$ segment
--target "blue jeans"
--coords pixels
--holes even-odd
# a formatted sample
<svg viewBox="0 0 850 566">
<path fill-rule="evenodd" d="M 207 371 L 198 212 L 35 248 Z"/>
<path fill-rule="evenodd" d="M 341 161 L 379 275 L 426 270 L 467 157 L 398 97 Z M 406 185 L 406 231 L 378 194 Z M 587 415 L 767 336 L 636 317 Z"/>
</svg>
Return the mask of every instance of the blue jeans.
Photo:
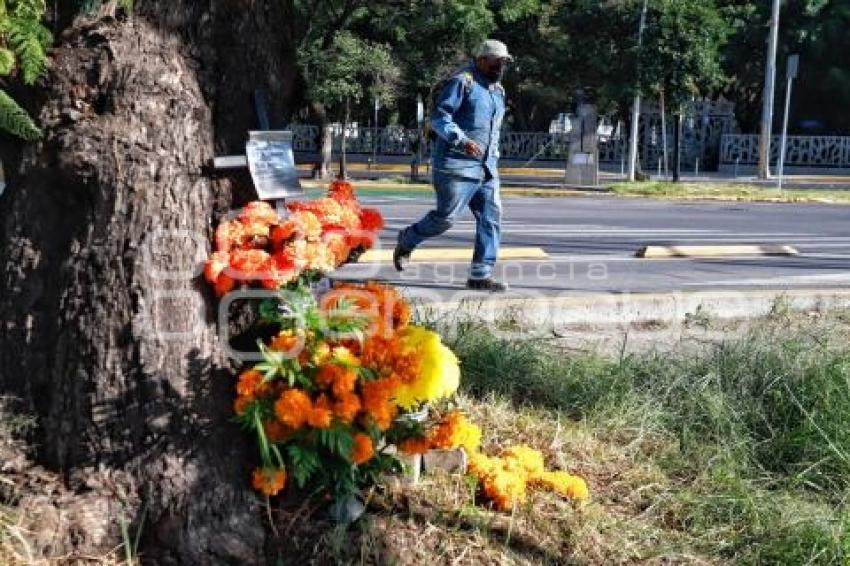
<svg viewBox="0 0 850 566">
<path fill-rule="evenodd" d="M 436 207 L 421 219 L 401 232 L 399 241 L 405 249 L 412 250 L 425 240 L 440 235 L 450 228 L 468 205 L 476 221 L 476 231 L 473 258 L 469 278 L 480 279 L 489 278 L 496 262 L 500 243 L 501 204 L 498 178 L 488 175 L 482 180 L 471 179 L 450 174 L 444 171 L 434 170 L 434 187 L 436 195 Z"/>
</svg>

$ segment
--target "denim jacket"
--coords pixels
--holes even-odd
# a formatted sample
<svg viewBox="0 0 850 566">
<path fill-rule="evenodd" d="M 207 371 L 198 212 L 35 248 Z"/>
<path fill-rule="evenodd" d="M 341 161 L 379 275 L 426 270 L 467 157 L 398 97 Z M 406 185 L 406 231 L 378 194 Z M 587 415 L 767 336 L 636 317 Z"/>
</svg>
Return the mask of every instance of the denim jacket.
<svg viewBox="0 0 850 566">
<path fill-rule="evenodd" d="M 446 83 L 437 99 L 431 117 L 431 126 L 438 136 L 432 154 L 432 166 L 436 170 L 474 179 L 484 179 L 486 171 L 494 178 L 498 176 L 497 168 L 500 131 L 505 112 L 505 91 L 499 83 L 492 84 L 480 74 L 472 61 L 458 70 Z M 464 144 L 468 139 L 478 143 L 484 153 L 481 157 L 467 156 L 464 150 Z"/>
</svg>

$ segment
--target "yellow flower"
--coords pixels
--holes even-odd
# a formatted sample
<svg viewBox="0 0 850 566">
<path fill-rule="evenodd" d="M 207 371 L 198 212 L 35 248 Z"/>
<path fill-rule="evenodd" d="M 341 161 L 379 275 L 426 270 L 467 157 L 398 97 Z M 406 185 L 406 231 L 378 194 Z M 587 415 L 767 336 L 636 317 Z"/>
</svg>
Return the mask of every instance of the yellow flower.
<svg viewBox="0 0 850 566">
<path fill-rule="evenodd" d="M 508 460 L 512 460 L 528 474 L 533 475 L 542 474 L 545 469 L 542 453 L 525 445 L 516 445 L 508 448 L 502 453 L 502 457 Z"/>
<path fill-rule="evenodd" d="M 451 449 L 463 446 L 469 455 L 478 451 L 480 445 L 481 435 L 481 431 L 478 426 L 470 422 L 459 411 L 453 411 L 446 416 L 432 431 L 430 438 L 434 447 L 438 448 Z"/>
<path fill-rule="evenodd" d="M 561 495 L 580 501 L 585 499 L 589 496 L 589 491 L 585 480 L 578 476 L 572 475 L 565 471 L 553 471 L 549 472 L 544 472 L 534 477 L 531 481 L 536 485 L 540 485 L 552 490 Z"/>
<path fill-rule="evenodd" d="M 469 473 L 478 478 L 484 495 L 493 501 L 499 509 L 510 510 L 516 503 L 524 500 L 528 486 L 548 488 L 561 495 L 580 501 L 588 497 L 588 487 L 583 479 L 563 471 L 547 472 L 544 467 L 542 453 L 523 445 L 509 447 L 504 451 L 502 457 L 489 457 L 481 453 L 471 454 L 469 462 Z"/>
<path fill-rule="evenodd" d="M 426 402 L 432 402 L 452 395 L 459 387 L 460 373 L 458 361 L 453 352 L 441 343 L 439 335 L 427 329 L 416 326 L 409 326 L 399 332 L 399 347 L 416 355 L 420 361 L 417 374 L 405 378 L 395 392 L 394 399 L 399 406 L 405 409 L 412 409 Z"/>
</svg>

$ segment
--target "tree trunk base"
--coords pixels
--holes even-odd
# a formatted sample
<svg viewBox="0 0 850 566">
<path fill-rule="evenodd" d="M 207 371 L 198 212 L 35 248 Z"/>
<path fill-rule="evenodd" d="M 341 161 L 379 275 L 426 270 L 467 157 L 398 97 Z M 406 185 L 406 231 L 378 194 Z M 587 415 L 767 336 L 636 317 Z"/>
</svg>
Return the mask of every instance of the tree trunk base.
<svg viewBox="0 0 850 566">
<path fill-rule="evenodd" d="M 17 396 L 40 422 L 36 465 L 17 454 L 18 476 L 36 485 L 21 501 L 50 542 L 38 543 L 45 556 L 102 556 L 122 544 L 121 520 L 142 533 L 142 562 L 154 564 L 265 564 L 264 502 L 248 488 L 253 446 L 232 422 L 233 369 L 218 341 L 216 302 L 198 270 L 208 251 L 213 224 L 236 198 L 226 183 L 217 184 L 204 177 L 205 165 L 214 155 L 213 111 L 207 95 L 215 89 L 204 83 L 199 54 L 178 35 L 140 19 L 119 24 L 113 20 L 83 22 L 65 33 L 54 53 L 51 75 L 40 115 L 46 134 L 44 141 L 19 153 L 3 152 L 3 160 L 14 159 L 14 173 L 0 202 L 0 395 Z"/>
</svg>

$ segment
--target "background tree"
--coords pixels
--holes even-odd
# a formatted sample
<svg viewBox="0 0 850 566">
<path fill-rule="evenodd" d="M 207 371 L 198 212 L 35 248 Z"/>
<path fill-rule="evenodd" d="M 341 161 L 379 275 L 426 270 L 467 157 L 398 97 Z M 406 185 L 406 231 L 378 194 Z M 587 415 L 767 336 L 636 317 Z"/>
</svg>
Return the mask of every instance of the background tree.
<svg viewBox="0 0 850 566">
<path fill-rule="evenodd" d="M 308 46 L 299 53 L 299 61 L 308 88 L 306 93 L 313 104 L 320 104 L 325 108 L 345 113 L 340 117 L 345 129 L 350 119 L 350 103 L 357 104 L 370 93 L 386 105 L 393 102 L 396 94 L 395 87 L 398 77 L 398 70 L 393 62 L 388 46 L 372 43 L 357 37 L 349 31 L 343 31 L 336 34 L 328 48 L 317 42 Z M 322 155 L 330 157 L 330 147 L 323 147 Z M 325 135 L 322 142 L 325 146 L 331 142 L 330 136 Z M 324 163 L 323 169 L 327 169 L 328 164 Z"/>
<path fill-rule="evenodd" d="M 399 114 L 401 122 L 408 126 L 415 126 L 416 96 L 426 97 L 433 85 L 471 57 L 474 48 L 490 35 L 495 29 L 495 17 L 486 0 L 452 0 L 441 2 L 415 0 L 409 3 L 387 2 L 375 5 L 373 23 L 358 32 L 392 46 L 393 57 L 400 71 L 399 82 Z"/>
<path fill-rule="evenodd" d="M 679 181 L 682 119 L 686 103 L 701 95 L 709 94 L 714 89 L 722 85 L 725 78 L 721 66 L 721 50 L 729 32 L 728 25 L 712 1 L 690 0 L 653 0 L 650 4 L 643 46 L 639 52 L 640 69 L 637 82 L 642 92 L 653 92 L 666 98 L 674 118 L 673 163 L 673 179 Z"/>
</svg>

